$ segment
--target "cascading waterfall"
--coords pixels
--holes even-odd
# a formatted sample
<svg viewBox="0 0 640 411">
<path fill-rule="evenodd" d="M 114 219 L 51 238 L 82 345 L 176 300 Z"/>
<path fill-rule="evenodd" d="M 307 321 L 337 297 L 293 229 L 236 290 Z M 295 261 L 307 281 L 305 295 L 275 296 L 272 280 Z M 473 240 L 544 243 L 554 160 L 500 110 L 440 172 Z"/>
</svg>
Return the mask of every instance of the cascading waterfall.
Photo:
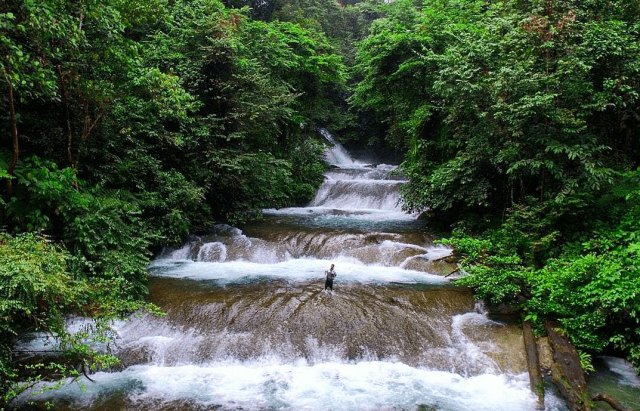
<svg viewBox="0 0 640 411">
<path fill-rule="evenodd" d="M 223 225 L 215 226 L 209 234 L 191 238 L 183 247 L 164 251 L 150 266 L 150 299 L 168 313 L 166 317 L 145 316 L 114 325 L 118 332 L 117 351 L 122 360 L 121 369 L 93 374 L 84 394 L 75 382 L 60 390 L 42 395 L 39 400 L 64 401 L 69 409 L 202 410 L 407 410 L 426 409 L 458 411 L 536 410 L 536 399 L 529 390 L 520 334 L 516 325 L 493 321 L 474 302 L 470 291 L 449 285 L 442 261 L 451 251 L 444 246 L 435 246 L 415 216 L 401 211 L 398 192 L 403 178 L 391 174 L 395 166 L 357 164 L 338 143 L 326 155 L 337 167 L 327 173 L 325 182 L 309 206 L 265 211 L 266 221 L 239 229 Z M 338 275 L 332 293 L 323 291 L 323 273 L 334 262 Z M 562 410 L 562 405 L 551 397 L 546 408 Z"/>
<path fill-rule="evenodd" d="M 326 158 L 329 163 L 333 165 L 345 168 L 360 165 L 360 163 L 354 161 L 344 147 L 336 140 L 332 136 L 327 129 L 323 128 L 319 130 L 321 135 L 332 145 L 326 152 Z"/>
</svg>

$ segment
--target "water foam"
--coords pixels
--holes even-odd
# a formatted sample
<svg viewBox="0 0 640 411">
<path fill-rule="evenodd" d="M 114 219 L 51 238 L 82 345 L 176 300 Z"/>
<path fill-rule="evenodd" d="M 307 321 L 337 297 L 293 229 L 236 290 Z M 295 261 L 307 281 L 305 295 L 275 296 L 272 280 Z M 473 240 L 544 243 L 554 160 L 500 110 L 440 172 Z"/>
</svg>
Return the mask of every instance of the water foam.
<svg viewBox="0 0 640 411">
<path fill-rule="evenodd" d="M 468 338 L 463 329 L 469 324 L 480 325 L 501 325 L 503 324 L 488 319 L 484 313 L 472 312 L 454 316 L 452 319 L 452 330 L 453 346 L 449 349 L 458 356 L 464 356 L 465 362 L 477 369 L 483 369 L 485 372 L 497 374 L 500 372 L 500 368 L 495 361 L 484 352 L 487 347 L 482 348 Z M 466 374 L 466 370 L 461 371 Z"/>
<path fill-rule="evenodd" d="M 335 282 L 366 283 L 372 282 L 387 283 L 438 284 L 448 282 L 443 277 L 418 271 L 406 270 L 399 267 L 386 267 L 359 263 L 355 258 L 343 257 L 338 257 L 330 260 L 306 258 L 289 260 L 273 264 L 265 264 L 242 261 L 214 262 L 191 261 L 155 260 L 150 267 L 150 274 L 154 276 L 213 281 L 221 285 L 239 282 L 248 282 L 260 279 L 280 279 L 298 281 L 324 278 L 324 270 L 328 269 L 331 263 L 335 263 L 338 276 Z"/>
<path fill-rule="evenodd" d="M 211 243 L 206 243 L 201 246 L 198 253 L 197 258 L 198 261 L 213 262 L 224 262 L 227 258 L 227 246 L 220 242 L 213 242 Z"/>
<path fill-rule="evenodd" d="M 79 384 L 69 384 L 54 395 L 70 397 L 85 405 L 101 394 L 123 390 L 133 402 L 156 399 L 169 400 L 182 399 L 194 400 L 200 404 L 220 406 L 224 409 L 262 410 L 267 409 L 296 410 L 363 410 L 414 409 L 421 404 L 441 410 L 460 411 L 491 411 L 536 410 L 536 400 L 528 388 L 527 375 L 492 375 L 488 374 L 465 378 L 457 374 L 413 367 L 397 362 L 372 361 L 354 362 L 328 362 L 312 365 L 301 359 L 296 363 L 282 363 L 276 358 L 263 358 L 255 361 L 217 361 L 206 364 L 165 367 L 154 365 L 135 365 L 120 373 L 99 373 L 92 375 L 95 383 L 84 381 L 88 393 L 82 394 Z M 52 394 L 45 394 L 35 399 L 43 400 L 52 398 Z"/>
<path fill-rule="evenodd" d="M 640 378 L 632 364 L 621 358 L 606 356 L 599 357 L 604 361 L 609 370 L 620 376 L 618 383 L 621 384 L 640 388 Z"/>
<path fill-rule="evenodd" d="M 375 222 L 414 221 L 417 215 L 403 212 L 400 209 L 394 208 L 390 210 L 352 208 L 344 208 L 344 205 L 340 205 L 341 208 L 325 206 L 296 207 L 277 209 L 266 209 L 262 210 L 265 215 L 278 216 L 289 216 L 312 217 L 318 222 L 329 222 L 333 220 L 339 220 L 341 226 L 345 225 L 357 226 L 360 220 Z"/>
</svg>

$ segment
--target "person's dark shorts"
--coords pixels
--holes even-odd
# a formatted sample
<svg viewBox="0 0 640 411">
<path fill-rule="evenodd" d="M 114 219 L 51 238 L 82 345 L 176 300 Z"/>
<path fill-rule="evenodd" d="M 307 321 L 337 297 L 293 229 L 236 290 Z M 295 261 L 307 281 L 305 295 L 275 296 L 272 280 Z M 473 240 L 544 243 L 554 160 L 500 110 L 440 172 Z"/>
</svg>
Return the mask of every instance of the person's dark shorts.
<svg viewBox="0 0 640 411">
<path fill-rule="evenodd" d="M 333 286 L 333 280 L 327 279 L 326 278 L 325 285 L 325 289 L 329 288 L 330 289 L 332 290 Z"/>
</svg>

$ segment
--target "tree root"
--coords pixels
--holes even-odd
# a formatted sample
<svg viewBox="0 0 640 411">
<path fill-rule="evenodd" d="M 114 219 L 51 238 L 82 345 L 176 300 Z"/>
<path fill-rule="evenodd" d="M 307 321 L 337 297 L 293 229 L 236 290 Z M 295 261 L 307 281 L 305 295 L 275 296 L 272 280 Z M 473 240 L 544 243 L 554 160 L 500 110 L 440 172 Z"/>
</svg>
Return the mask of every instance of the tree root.
<svg viewBox="0 0 640 411">
<path fill-rule="evenodd" d="M 614 410 L 619 411 L 635 411 L 625 406 L 619 401 L 611 395 L 603 393 L 598 393 L 591 397 L 590 401 L 594 402 L 598 402 L 600 401 L 605 402 L 611 406 Z"/>
</svg>

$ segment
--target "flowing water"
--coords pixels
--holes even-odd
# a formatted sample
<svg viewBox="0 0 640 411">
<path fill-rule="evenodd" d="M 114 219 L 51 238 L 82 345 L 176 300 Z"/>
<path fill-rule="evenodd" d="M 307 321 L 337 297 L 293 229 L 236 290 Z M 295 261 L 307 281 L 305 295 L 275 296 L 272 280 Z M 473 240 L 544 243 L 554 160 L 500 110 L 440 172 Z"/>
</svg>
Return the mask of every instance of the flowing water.
<svg viewBox="0 0 640 411">
<path fill-rule="evenodd" d="M 392 166 L 367 166 L 354 161 L 338 144 L 327 155 L 334 166 L 313 201 L 306 207 L 264 211 L 265 221 L 239 229 L 219 224 L 209 234 L 193 238 L 181 248 L 165 250 L 150 266 L 150 300 L 166 311 L 167 317 L 135 317 L 114 326 L 118 332 L 117 351 L 123 362 L 119 370 L 92 374 L 93 383 L 84 379 L 85 394 L 76 382 L 38 399 L 55 401 L 58 408 L 104 410 L 442 410 L 457 411 L 536 410 L 536 398 L 530 393 L 520 332 L 515 325 L 490 319 L 468 290 L 452 286 L 444 276 L 453 269 L 441 260 L 451 251 L 435 244 L 415 215 L 403 213 L 398 203 L 402 177 L 394 175 Z M 333 292 L 324 291 L 324 272 L 333 262 L 337 273 Z M 558 398 L 551 394 L 546 397 L 547 410 L 564 409 Z"/>
<path fill-rule="evenodd" d="M 594 358 L 593 364 L 596 371 L 586 376 L 589 391 L 592 395 L 598 393 L 606 393 L 613 396 L 626 406 L 634 410 L 640 410 L 640 377 L 631 364 L 620 358 L 603 356 Z M 598 402 L 597 404 L 600 409 L 608 410 L 611 409 L 606 403 Z"/>
</svg>

